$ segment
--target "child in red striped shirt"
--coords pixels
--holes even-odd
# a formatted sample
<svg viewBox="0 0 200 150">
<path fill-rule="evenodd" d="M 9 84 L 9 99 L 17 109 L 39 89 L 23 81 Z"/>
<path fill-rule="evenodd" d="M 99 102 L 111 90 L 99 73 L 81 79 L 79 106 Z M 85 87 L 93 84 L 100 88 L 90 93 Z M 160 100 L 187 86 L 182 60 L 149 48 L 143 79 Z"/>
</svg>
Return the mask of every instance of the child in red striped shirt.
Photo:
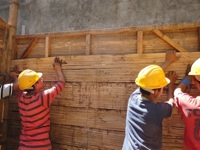
<svg viewBox="0 0 200 150">
<path fill-rule="evenodd" d="M 63 61 L 57 57 L 56 57 L 54 61 L 53 67 L 55 70 L 58 77 L 58 81 L 55 85 L 48 89 L 43 91 L 41 91 L 44 87 L 42 75 L 42 73 L 38 73 L 32 70 L 28 69 L 25 70 L 19 74 L 18 81 L 19 87 L 22 91 L 18 92 L 17 94 L 17 98 L 21 120 L 22 129 L 21 130 L 19 146 L 18 150 L 31 150 L 35 149 L 39 150 L 51 150 L 52 148 L 51 143 L 49 138 L 50 124 L 50 106 L 52 102 L 59 93 L 64 89 L 65 83 L 64 77 L 61 68 Z"/>
</svg>

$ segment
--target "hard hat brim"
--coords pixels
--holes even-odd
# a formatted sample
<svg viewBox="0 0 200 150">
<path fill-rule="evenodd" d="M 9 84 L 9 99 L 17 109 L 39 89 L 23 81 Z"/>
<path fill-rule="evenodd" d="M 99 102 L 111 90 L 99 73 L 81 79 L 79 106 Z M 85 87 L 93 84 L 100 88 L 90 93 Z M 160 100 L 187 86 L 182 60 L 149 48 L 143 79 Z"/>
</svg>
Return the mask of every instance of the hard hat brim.
<svg viewBox="0 0 200 150">
<path fill-rule="evenodd" d="M 165 78 L 167 83 L 165 86 L 169 84 L 171 82 L 170 79 L 169 80 L 166 76 Z"/>
<path fill-rule="evenodd" d="M 157 85 L 149 87 L 147 86 L 141 85 L 136 79 L 135 83 L 142 88 L 149 89 L 155 89 L 162 88 L 169 84 L 170 82 L 170 81 L 166 76 L 165 79 L 163 83 L 161 85 L 163 86 L 155 86 Z"/>
<path fill-rule="evenodd" d="M 189 72 L 188 75 L 200 75 L 200 73 Z"/>
<path fill-rule="evenodd" d="M 42 77 L 43 73 L 39 72 L 37 73 L 40 78 Z"/>
</svg>

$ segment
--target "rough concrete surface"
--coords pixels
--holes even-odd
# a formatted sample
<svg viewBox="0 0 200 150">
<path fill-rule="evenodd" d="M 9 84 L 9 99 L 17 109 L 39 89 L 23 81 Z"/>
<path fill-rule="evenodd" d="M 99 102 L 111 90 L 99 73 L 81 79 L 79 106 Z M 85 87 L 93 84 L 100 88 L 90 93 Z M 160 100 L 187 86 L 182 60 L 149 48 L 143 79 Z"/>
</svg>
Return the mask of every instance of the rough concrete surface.
<svg viewBox="0 0 200 150">
<path fill-rule="evenodd" d="M 136 26 L 148 25 L 161 24 L 168 24 L 192 22 L 200 22 L 200 0 L 19 0 L 19 8 L 18 17 L 17 34 L 21 34 L 22 26 L 25 25 L 25 33 L 30 34 L 52 32 L 62 32 L 67 31 L 86 30 L 108 28 L 114 28 Z M 8 20 L 9 12 L 9 0 L 0 0 L 0 16 L 6 20 Z"/>
</svg>

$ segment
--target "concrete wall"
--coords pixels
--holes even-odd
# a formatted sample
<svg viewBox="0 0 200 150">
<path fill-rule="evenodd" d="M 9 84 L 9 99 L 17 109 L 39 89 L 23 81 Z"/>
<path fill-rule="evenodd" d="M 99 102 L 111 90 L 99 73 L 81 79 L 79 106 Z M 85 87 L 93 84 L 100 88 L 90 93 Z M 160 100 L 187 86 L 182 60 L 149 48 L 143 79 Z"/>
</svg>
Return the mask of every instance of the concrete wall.
<svg viewBox="0 0 200 150">
<path fill-rule="evenodd" d="M 30 34 L 50 32 L 61 32 L 65 31 L 86 30 L 94 29 L 111 28 L 125 27 L 134 26 L 149 25 L 158 24 L 169 24 L 191 22 L 200 22 L 200 0 L 19 0 L 19 16 L 18 21 L 17 34 L 21 34 L 22 26 L 25 25 L 26 34 Z M 9 0 L 0 0 L 0 16 L 7 20 L 9 11 Z"/>
</svg>

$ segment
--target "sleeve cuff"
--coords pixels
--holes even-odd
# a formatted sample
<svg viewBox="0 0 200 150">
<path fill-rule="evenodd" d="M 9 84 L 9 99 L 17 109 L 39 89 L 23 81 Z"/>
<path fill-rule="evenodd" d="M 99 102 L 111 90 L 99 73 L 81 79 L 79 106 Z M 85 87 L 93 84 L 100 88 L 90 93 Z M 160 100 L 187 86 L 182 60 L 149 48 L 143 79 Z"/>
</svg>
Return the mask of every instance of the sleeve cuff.
<svg viewBox="0 0 200 150">
<path fill-rule="evenodd" d="M 187 78 L 183 78 L 181 81 L 181 83 L 184 83 L 188 88 L 190 84 L 190 82 Z"/>
</svg>

